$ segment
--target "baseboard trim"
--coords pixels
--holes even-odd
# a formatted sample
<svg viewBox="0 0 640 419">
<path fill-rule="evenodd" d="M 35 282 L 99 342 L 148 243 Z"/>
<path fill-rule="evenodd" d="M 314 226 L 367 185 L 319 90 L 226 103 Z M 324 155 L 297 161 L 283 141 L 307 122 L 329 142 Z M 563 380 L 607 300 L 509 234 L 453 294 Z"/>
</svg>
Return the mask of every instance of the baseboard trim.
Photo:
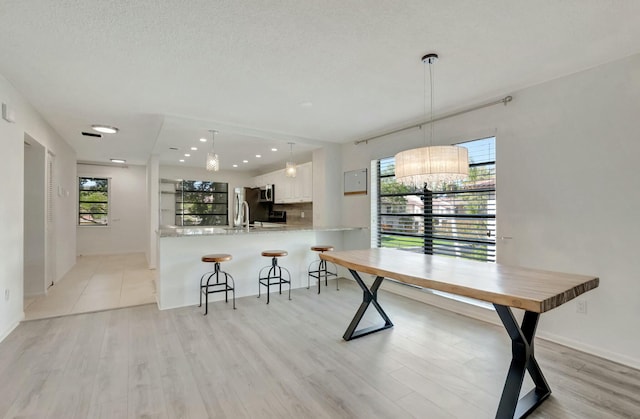
<svg viewBox="0 0 640 419">
<path fill-rule="evenodd" d="M 25 315 L 24 310 L 18 320 L 10 324 L 9 328 L 0 334 L 0 342 L 5 341 L 3 340 L 7 337 L 17 328 L 21 321 L 25 319 Z"/>
<path fill-rule="evenodd" d="M 455 300 L 438 295 L 422 291 L 400 284 L 389 281 L 385 281 L 381 288 L 392 293 L 399 295 L 459 314 L 495 325 L 502 326 L 500 321 L 494 310 Z M 539 330 L 536 336 L 540 339 L 561 345 L 629 367 L 640 370 L 640 359 L 638 359 L 590 345 L 583 342 L 568 338 L 555 334 Z M 353 281 L 350 277 L 345 279 Z"/>
<path fill-rule="evenodd" d="M 536 335 L 541 339 L 561 345 L 592 355 L 635 369 L 640 370 L 640 360 L 590 345 L 584 343 L 579 341 L 560 336 L 556 334 L 541 331 Z"/>
</svg>

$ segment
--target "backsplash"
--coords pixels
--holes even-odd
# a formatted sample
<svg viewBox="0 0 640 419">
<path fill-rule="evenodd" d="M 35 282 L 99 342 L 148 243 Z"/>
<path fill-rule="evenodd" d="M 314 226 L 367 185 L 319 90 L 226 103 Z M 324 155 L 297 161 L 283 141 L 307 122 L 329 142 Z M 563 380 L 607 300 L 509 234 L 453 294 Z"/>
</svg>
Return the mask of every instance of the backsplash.
<svg viewBox="0 0 640 419">
<path fill-rule="evenodd" d="M 273 205 L 273 210 L 280 211 L 286 211 L 287 215 L 287 225 L 302 226 L 313 226 L 313 204 L 309 202 L 307 203 L 279 204 Z"/>
</svg>

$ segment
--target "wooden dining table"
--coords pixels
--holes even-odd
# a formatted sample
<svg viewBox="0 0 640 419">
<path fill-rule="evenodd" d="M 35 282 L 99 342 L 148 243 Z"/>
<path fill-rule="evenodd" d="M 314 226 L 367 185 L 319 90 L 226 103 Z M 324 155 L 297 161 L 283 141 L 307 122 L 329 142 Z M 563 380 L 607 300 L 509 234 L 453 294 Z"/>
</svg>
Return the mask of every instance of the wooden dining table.
<svg viewBox="0 0 640 419">
<path fill-rule="evenodd" d="M 534 338 L 540 314 L 547 312 L 599 286 L 599 278 L 593 276 L 564 273 L 435 255 L 428 255 L 386 248 L 372 248 L 370 249 L 329 252 L 321 253 L 320 258 L 347 268 L 363 291 L 363 300 L 342 338 L 347 341 L 393 327 L 393 323 L 378 301 L 377 292 L 385 277 L 413 285 L 492 303 L 512 342 L 512 358 L 495 418 L 519 418 L 527 416 L 541 404 L 552 392 L 536 360 L 534 350 Z M 357 328 L 369 305 L 373 305 L 384 321 L 384 324 L 361 329 Z M 531 391 L 519 399 L 525 373 L 527 371 L 536 386 Z M 519 325 L 511 308 L 524 309 L 523 321 Z M 359 273 L 374 275 L 375 279 L 370 286 L 363 281 Z"/>
</svg>

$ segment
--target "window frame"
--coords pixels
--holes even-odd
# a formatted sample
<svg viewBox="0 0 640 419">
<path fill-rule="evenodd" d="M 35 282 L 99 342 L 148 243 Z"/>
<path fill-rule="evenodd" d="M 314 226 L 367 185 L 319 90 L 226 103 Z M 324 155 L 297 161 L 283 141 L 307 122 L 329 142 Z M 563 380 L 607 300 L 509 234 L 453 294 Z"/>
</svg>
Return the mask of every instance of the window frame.
<svg viewBox="0 0 640 419">
<path fill-rule="evenodd" d="M 85 175 L 87 176 L 78 176 L 78 194 L 77 205 L 78 203 L 77 212 L 77 227 L 110 227 L 111 223 L 111 177 L 95 176 Z M 81 201 L 82 197 L 82 192 L 88 190 L 82 188 L 82 179 L 99 180 L 106 180 L 107 184 L 107 201 Z M 81 213 L 81 203 L 96 202 L 103 204 L 106 204 L 106 222 L 103 223 L 81 224 L 81 214 L 104 214 L 100 212 L 86 213 Z"/>
<path fill-rule="evenodd" d="M 229 224 L 229 213 L 228 209 L 229 197 L 229 182 L 222 182 L 198 180 L 184 180 L 176 183 L 175 208 L 175 225 L 198 227 L 225 226 Z M 192 212 L 192 208 L 196 206 L 205 207 L 209 208 L 209 211 Z M 207 216 L 214 220 L 220 219 L 220 221 L 211 223 L 201 223 Z M 200 222 L 191 222 L 185 223 L 186 219 L 200 218 Z M 224 196 L 223 201 L 216 198 Z"/>
<path fill-rule="evenodd" d="M 495 262 L 497 257 L 496 234 L 496 198 L 497 194 L 495 136 L 489 136 L 459 143 L 459 146 L 476 142 L 491 140 L 488 144 L 488 152 L 485 158 L 480 152 L 481 161 L 470 161 L 470 168 L 477 167 L 480 174 L 487 177 L 486 187 L 482 187 L 482 179 L 476 179 L 477 184 L 464 189 L 464 182 L 453 183 L 443 190 L 410 190 L 400 187 L 399 193 L 382 193 L 382 185 L 385 179 L 394 179 L 394 170 L 390 173 L 381 171 L 381 162 L 386 160 L 392 168 L 393 157 L 376 159 L 372 163 L 377 177 L 375 195 L 372 200 L 372 247 L 393 247 L 418 253 L 442 255 L 491 262 Z M 402 203 L 406 207 L 397 212 L 384 198 L 405 197 L 417 197 L 421 200 L 422 212 L 416 212 L 409 209 L 409 201 Z M 444 220 L 457 228 L 462 228 L 463 232 L 440 236 L 433 224 Z M 437 198 L 453 201 L 453 211 L 449 213 L 439 213 L 435 211 Z M 482 206 L 474 208 L 475 202 L 483 202 Z M 462 213 L 457 212 L 459 208 L 470 208 Z M 488 235 L 486 239 L 482 236 L 485 227 Z M 460 202 L 467 206 L 460 207 Z M 385 238 L 388 245 L 384 246 Z M 416 220 L 420 220 L 415 227 Z M 413 225 L 404 225 L 408 222 Z M 395 245 L 390 243 L 396 241 Z"/>
</svg>

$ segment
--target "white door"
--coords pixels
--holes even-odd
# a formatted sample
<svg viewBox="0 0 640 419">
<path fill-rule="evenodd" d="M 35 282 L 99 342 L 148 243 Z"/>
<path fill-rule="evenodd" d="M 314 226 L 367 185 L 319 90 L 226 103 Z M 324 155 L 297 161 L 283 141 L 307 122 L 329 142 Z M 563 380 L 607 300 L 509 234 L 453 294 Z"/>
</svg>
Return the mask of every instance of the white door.
<svg viewBox="0 0 640 419">
<path fill-rule="evenodd" d="M 46 177 L 47 186 L 46 209 L 46 259 L 46 288 L 50 287 L 56 279 L 56 244 L 55 215 L 55 186 L 56 182 L 55 175 L 55 154 L 48 150 L 47 159 L 47 166 Z"/>
</svg>

